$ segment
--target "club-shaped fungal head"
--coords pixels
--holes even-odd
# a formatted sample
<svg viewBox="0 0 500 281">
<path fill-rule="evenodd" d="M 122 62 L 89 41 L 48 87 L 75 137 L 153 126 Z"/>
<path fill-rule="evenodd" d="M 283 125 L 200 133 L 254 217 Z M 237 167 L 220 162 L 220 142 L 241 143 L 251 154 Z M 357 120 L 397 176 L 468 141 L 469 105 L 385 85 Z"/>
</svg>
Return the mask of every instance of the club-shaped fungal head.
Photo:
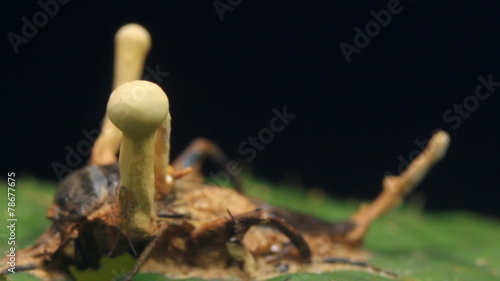
<svg viewBox="0 0 500 281">
<path fill-rule="evenodd" d="M 428 153 L 430 154 L 431 160 L 433 163 L 439 161 L 443 159 L 448 149 L 450 141 L 450 137 L 449 134 L 444 131 L 437 131 L 432 137 L 429 142 L 428 147 Z"/>
<path fill-rule="evenodd" d="M 133 44 L 138 45 L 141 49 L 145 51 L 149 51 L 151 44 L 151 38 L 149 32 L 142 26 L 138 24 L 134 23 L 128 23 L 130 24 L 123 25 L 117 32 L 115 36 L 116 43 L 121 44 Z"/>
<path fill-rule="evenodd" d="M 140 79 L 144 66 L 145 58 L 151 47 L 151 37 L 149 33 L 145 28 L 138 24 L 132 23 L 123 26 L 118 30 L 115 36 L 115 70 L 113 87 L 114 89 L 126 82 L 138 79 Z"/>
<path fill-rule="evenodd" d="M 111 95 L 108 103 L 107 112 L 110 119 L 123 133 L 132 138 L 141 138 L 153 134 L 155 131 L 167 117 L 169 108 L 169 103 L 166 95 L 160 87 L 153 83 L 147 81 L 137 80 L 129 82 L 123 84 L 114 91 Z"/>
</svg>

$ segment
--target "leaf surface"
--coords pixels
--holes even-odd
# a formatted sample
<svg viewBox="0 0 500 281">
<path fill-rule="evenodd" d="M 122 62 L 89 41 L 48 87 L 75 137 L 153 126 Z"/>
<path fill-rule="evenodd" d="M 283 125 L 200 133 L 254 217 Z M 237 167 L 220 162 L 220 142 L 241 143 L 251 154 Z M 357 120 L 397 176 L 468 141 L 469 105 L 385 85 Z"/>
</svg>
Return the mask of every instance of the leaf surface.
<svg viewBox="0 0 500 281">
<path fill-rule="evenodd" d="M 373 254 L 370 264 L 378 268 L 399 274 L 402 280 L 411 281 L 439 281 L 500 280 L 500 220 L 467 212 L 427 213 L 414 206 L 407 206 L 395 210 L 376 221 L 369 231 L 364 247 Z M 273 204 L 312 214 L 318 217 L 331 221 L 348 219 L 351 214 L 356 211 L 360 203 L 355 200 L 338 200 L 327 198 L 319 191 L 307 191 L 299 187 L 274 185 L 248 176 L 245 181 L 249 195 Z M 51 224 L 45 217 L 45 211 L 52 201 L 55 183 L 20 178 L 16 187 L 16 245 L 18 249 L 26 247 L 34 243 L 41 233 Z M 359 271 L 339 271 L 339 272 L 315 274 L 307 273 L 281 276 L 270 280 L 277 281 L 306 281 L 310 280 L 361 281 L 375 281 L 392 280 L 374 273 Z M 131 256 L 123 256 L 113 259 L 102 259 L 103 267 L 98 271 L 74 272 L 79 280 L 118 280 L 133 266 L 134 260 Z M 26 273 L 17 273 L 4 277 L 0 276 L 0 280 L 29 281 L 37 279 Z M 8 231 L 2 230 L 0 234 L 0 252 L 6 255 L 9 248 L 8 241 Z M 155 274 L 139 274 L 133 280 L 174 280 Z M 8 217 L 7 210 L 7 196 L 0 196 L 0 206 L 5 206 L 0 217 L 5 223 Z M 189 280 L 204 280 L 202 279 L 185 279 Z"/>
</svg>

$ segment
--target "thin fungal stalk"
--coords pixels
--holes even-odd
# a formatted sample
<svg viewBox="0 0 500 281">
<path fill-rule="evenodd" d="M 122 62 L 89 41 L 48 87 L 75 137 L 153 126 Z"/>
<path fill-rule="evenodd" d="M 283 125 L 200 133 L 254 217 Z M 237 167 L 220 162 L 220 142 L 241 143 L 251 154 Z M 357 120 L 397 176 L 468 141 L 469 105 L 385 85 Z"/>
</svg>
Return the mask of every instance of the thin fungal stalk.
<svg viewBox="0 0 500 281">
<path fill-rule="evenodd" d="M 155 136 L 154 153 L 155 151 L 154 166 L 154 170 L 156 193 L 156 198 L 159 199 L 164 198 L 173 192 L 173 180 L 167 181 L 167 175 L 169 160 L 170 144 L 171 122 L 171 118 L 170 113 L 165 120 L 157 130 Z"/>
<path fill-rule="evenodd" d="M 420 183 L 432 167 L 444 157 L 449 146 L 450 138 L 448 134 L 443 131 L 439 131 L 433 135 L 425 149 L 399 176 L 386 176 L 383 181 L 383 192 L 377 197 L 373 203 L 361 207 L 360 209 L 351 219 L 355 224 L 355 228 L 350 232 L 346 236 L 348 242 L 355 244 L 360 243 L 365 235 L 370 225 L 375 219 L 395 206 L 401 203 L 405 195 Z"/>
</svg>

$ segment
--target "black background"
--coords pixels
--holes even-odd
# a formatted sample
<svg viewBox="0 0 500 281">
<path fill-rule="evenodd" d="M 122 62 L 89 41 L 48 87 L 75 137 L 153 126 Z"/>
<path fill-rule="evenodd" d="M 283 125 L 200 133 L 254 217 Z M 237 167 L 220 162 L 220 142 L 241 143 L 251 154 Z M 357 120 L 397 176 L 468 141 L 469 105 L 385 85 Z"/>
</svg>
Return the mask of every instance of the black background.
<svg viewBox="0 0 500 281">
<path fill-rule="evenodd" d="M 160 84 L 169 96 L 173 121 L 172 152 L 174 156 L 195 137 L 203 136 L 216 142 L 234 159 L 244 159 L 237 149 L 240 143 L 269 125 L 273 108 L 286 108 L 297 117 L 264 148 L 250 164 L 256 175 L 278 182 L 285 180 L 326 189 L 332 196 L 371 198 L 378 193 L 384 172 L 398 172 L 399 156 L 408 159 L 411 152 L 419 148 L 413 141 L 427 139 L 437 127 L 450 132 L 452 140 L 448 155 L 430 174 L 417 190 L 424 195 L 427 209 L 454 209 L 469 210 L 499 216 L 499 120 L 500 90 L 494 92 L 455 130 L 443 117 L 444 112 L 473 94 L 478 82 L 477 77 L 492 74 L 493 80 L 500 81 L 500 33 L 498 12 L 500 5 L 495 1 L 401 1 L 402 12 L 392 17 L 390 22 L 348 64 L 339 47 L 341 41 L 353 45 L 356 25 L 362 29 L 373 19 L 369 11 L 386 9 L 388 1 L 243 1 L 230 12 L 225 12 L 221 21 L 211 1 L 71 1 L 60 8 L 27 44 L 21 44 L 16 55 L 6 35 L 11 32 L 21 35 L 22 17 L 32 18 L 42 8 L 34 1 L 10 1 L 2 6 L 2 122 L 2 173 L 13 171 L 43 179 L 58 180 L 50 164 L 56 161 L 64 164 L 68 146 L 74 148 L 85 138 L 81 131 L 98 128 L 111 90 L 114 34 L 121 25 L 131 22 L 141 23 L 150 31 L 154 43 L 145 65 L 171 73 Z"/>
</svg>

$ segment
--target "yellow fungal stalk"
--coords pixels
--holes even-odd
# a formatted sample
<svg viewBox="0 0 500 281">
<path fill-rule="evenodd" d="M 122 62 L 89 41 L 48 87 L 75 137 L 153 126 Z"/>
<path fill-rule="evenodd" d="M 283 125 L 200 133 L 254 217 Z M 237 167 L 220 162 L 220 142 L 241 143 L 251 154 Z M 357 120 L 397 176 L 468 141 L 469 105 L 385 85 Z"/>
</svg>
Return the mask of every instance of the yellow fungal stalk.
<svg viewBox="0 0 500 281">
<path fill-rule="evenodd" d="M 123 139 L 121 143 L 119 162 L 121 181 L 119 196 L 119 200 L 122 216 L 122 231 L 132 238 L 138 239 L 152 236 L 155 232 L 153 204 L 155 191 L 154 167 L 155 157 L 154 149 L 155 143 L 155 132 L 165 121 L 169 113 L 169 103 L 166 95 L 160 87 L 153 83 L 146 81 L 134 81 L 121 84 L 111 95 L 108 103 L 107 112 L 109 118 L 114 125 L 123 132 Z"/>
<path fill-rule="evenodd" d="M 433 135 L 425 149 L 407 168 L 400 176 L 388 176 L 383 179 L 383 191 L 375 200 L 372 204 L 363 206 L 360 209 L 351 219 L 356 223 L 355 228 L 346 237 L 348 241 L 355 244 L 361 242 L 372 221 L 393 207 L 401 203 L 405 195 L 421 182 L 431 168 L 444 157 L 449 145 L 450 139 L 449 135 L 443 131 L 439 131 Z"/>
<path fill-rule="evenodd" d="M 140 79 L 144 68 L 145 58 L 151 47 L 151 38 L 149 32 L 143 27 L 137 24 L 132 23 L 122 26 L 115 35 L 115 51 L 114 74 L 113 89 L 127 82 Z M 102 124 L 102 128 L 100 136 L 96 139 L 89 164 L 98 165 L 102 165 L 116 163 L 117 159 L 116 154 L 119 149 L 122 136 L 121 132 L 112 124 L 106 115 Z"/>
</svg>

